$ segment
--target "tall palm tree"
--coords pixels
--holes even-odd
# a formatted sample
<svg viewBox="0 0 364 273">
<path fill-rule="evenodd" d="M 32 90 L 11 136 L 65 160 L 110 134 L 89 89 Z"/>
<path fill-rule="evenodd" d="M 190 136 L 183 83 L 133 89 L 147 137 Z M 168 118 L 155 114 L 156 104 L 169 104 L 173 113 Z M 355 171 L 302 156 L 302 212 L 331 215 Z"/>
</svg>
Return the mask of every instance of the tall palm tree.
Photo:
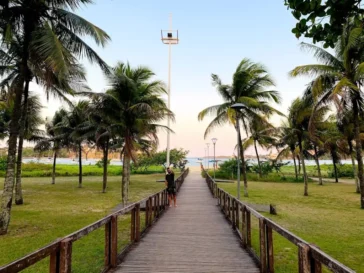
<svg viewBox="0 0 364 273">
<path fill-rule="evenodd" d="M 173 114 L 169 111 L 161 95 L 165 93 L 164 85 L 161 81 L 153 80 L 154 74 L 150 69 L 143 67 L 132 68 L 129 64 L 118 63 L 114 69 L 112 74 L 108 75 L 110 89 L 106 92 L 104 104 L 108 106 L 105 110 L 106 114 L 112 119 L 113 129 L 121 142 L 121 152 L 123 160 L 122 181 L 121 193 L 123 204 L 126 204 L 128 200 L 128 192 L 130 180 L 130 168 L 131 160 L 135 161 L 136 157 L 136 151 L 152 145 L 158 141 L 157 130 L 160 129 L 170 130 L 165 126 L 157 124 L 168 116 L 173 118 Z"/>
<path fill-rule="evenodd" d="M 21 114 L 24 115 L 24 128 L 22 128 L 22 132 L 19 136 L 19 141 L 17 159 L 16 175 L 15 198 L 15 204 L 19 205 L 23 204 L 23 200 L 21 180 L 21 172 L 22 158 L 23 142 L 24 140 L 36 142 L 43 137 L 44 133 L 39 127 L 44 124 L 44 120 L 41 116 L 41 112 L 42 106 L 40 99 L 37 95 L 30 95 L 28 99 L 26 110 L 28 112 Z"/>
<path fill-rule="evenodd" d="M 55 184 L 56 172 L 56 163 L 58 154 L 60 149 L 69 147 L 68 140 L 68 136 L 62 130 L 59 126 L 64 118 L 67 114 L 67 110 L 63 109 L 56 111 L 51 121 L 47 122 L 45 127 L 46 131 L 46 137 L 38 140 L 34 148 L 35 151 L 47 151 L 52 150 L 53 152 L 52 180 L 51 184 Z"/>
<path fill-rule="evenodd" d="M 317 46 L 306 44 L 302 44 L 303 48 L 313 52 L 320 63 L 308 65 L 299 66 L 292 70 L 290 74 L 294 77 L 305 75 L 309 75 L 315 78 L 313 91 L 317 105 L 333 102 L 337 106 L 338 112 L 345 108 L 352 109 L 354 128 L 356 158 L 358 162 L 358 177 L 360 182 L 361 192 L 361 208 L 364 208 L 364 171 L 362 155 L 362 146 L 360 138 L 360 116 L 363 112 L 363 96 L 362 87 L 364 80 L 364 38 L 362 26 L 356 26 L 354 23 L 350 22 L 344 26 L 342 34 L 335 46 L 335 55 Z"/>
<path fill-rule="evenodd" d="M 275 135 L 276 129 L 264 116 L 256 116 L 249 120 L 248 129 L 250 133 L 250 137 L 247 138 L 244 142 L 244 150 L 251 146 L 254 146 L 255 151 L 257 159 L 259 171 L 259 177 L 263 176 L 262 175 L 261 164 L 259 155 L 258 150 L 258 145 L 263 148 L 267 149 L 271 148 L 275 145 L 276 141 Z"/>
<path fill-rule="evenodd" d="M 83 133 L 84 124 L 88 121 L 89 117 L 89 100 L 81 100 L 72 106 L 71 108 L 63 118 L 61 122 L 55 128 L 64 132 L 64 137 L 71 148 L 76 152 L 78 156 L 79 174 L 79 188 L 83 187 L 82 186 L 82 151 L 83 153 L 82 145 L 86 139 Z"/>
<path fill-rule="evenodd" d="M 8 154 L 8 162 L 0 214 L 0 234 L 6 234 L 10 220 L 10 215 L 12 200 L 12 194 L 14 186 L 14 171 L 17 139 L 19 134 L 19 127 L 21 115 L 21 102 L 23 94 L 27 94 L 29 89 L 29 84 L 32 79 L 32 74 L 29 63 L 31 59 L 32 53 L 36 52 L 41 61 L 38 63 L 45 63 L 59 74 L 65 75 L 70 74 L 68 71 L 68 64 L 77 62 L 75 57 L 86 56 L 88 59 L 97 63 L 107 72 L 108 67 L 101 59 L 91 47 L 84 42 L 81 37 L 85 35 L 92 37 L 98 44 L 103 45 L 109 40 L 108 35 L 103 31 L 94 25 L 70 11 L 76 9 L 82 4 L 86 4 L 91 3 L 91 0 L 48 0 L 50 1 L 37 0 L 21 1 L 9 0 L 0 3 L 0 30 L 2 34 L 3 43 L 6 44 L 14 37 L 14 33 L 22 33 L 21 42 L 21 56 L 19 64 L 19 69 L 20 73 L 15 82 L 15 90 L 14 109 L 10 125 L 10 130 Z"/>
<path fill-rule="evenodd" d="M 296 159 L 298 155 L 297 148 L 298 142 L 297 135 L 295 131 L 294 126 L 289 120 L 285 120 L 282 124 L 278 129 L 278 134 L 277 138 L 278 138 L 276 145 L 277 149 L 280 150 L 279 155 L 278 153 L 277 159 L 281 159 L 283 157 L 288 157 L 291 155 L 294 165 L 295 172 L 295 176 L 296 180 L 298 179 L 298 175 L 299 173 L 297 167 Z"/>
<path fill-rule="evenodd" d="M 341 142 L 340 140 L 339 142 L 339 146 L 340 146 L 342 151 L 343 151 L 351 158 L 356 187 L 356 192 L 360 194 L 360 183 L 359 183 L 357 171 L 355 159 L 355 153 L 353 144 L 355 136 L 354 135 L 354 125 L 353 121 L 352 112 L 351 110 L 347 111 L 348 110 L 344 110 L 343 112 L 337 115 L 337 127 L 340 132 L 342 136 Z M 362 128 L 360 131 L 362 132 Z"/>
<path fill-rule="evenodd" d="M 217 127 L 221 126 L 228 123 L 235 125 L 237 119 L 241 120 L 245 132 L 248 133 L 248 121 L 253 117 L 257 118 L 261 115 L 269 116 L 274 113 L 280 113 L 268 104 L 271 102 L 280 103 L 280 97 L 277 91 L 265 90 L 275 85 L 264 66 L 258 63 L 254 63 L 248 59 L 243 59 L 238 66 L 233 76 L 231 85 L 223 84 L 220 78 L 216 75 L 212 73 L 212 84 L 216 87 L 217 91 L 223 100 L 222 104 L 211 106 L 201 111 L 198 116 L 198 120 L 202 120 L 208 115 L 214 116 L 214 118 L 205 130 L 205 138 Z M 242 161 L 242 172 L 244 183 L 244 196 L 248 197 L 248 188 L 244 152 L 241 136 L 240 128 L 235 126 L 239 138 L 240 154 Z M 239 103 L 243 104 L 243 108 L 236 112 L 230 107 L 235 103 Z"/>
<path fill-rule="evenodd" d="M 107 175 L 108 163 L 109 151 L 118 141 L 115 139 L 116 137 L 115 125 L 113 124 L 112 115 L 110 118 L 110 113 L 114 109 L 110 109 L 111 105 L 107 103 L 108 97 L 102 96 L 95 96 L 94 94 L 92 102 L 89 106 L 89 119 L 81 126 L 80 130 L 84 138 L 88 139 L 94 143 L 98 149 L 101 149 L 103 153 L 103 177 L 102 192 L 106 194 L 107 182 Z"/>
</svg>

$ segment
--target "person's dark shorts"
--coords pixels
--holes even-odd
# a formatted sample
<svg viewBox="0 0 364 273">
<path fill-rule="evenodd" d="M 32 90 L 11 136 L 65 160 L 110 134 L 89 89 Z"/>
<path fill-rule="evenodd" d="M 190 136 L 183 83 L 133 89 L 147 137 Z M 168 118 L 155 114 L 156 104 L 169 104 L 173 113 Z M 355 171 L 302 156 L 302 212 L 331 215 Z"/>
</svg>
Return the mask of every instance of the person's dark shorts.
<svg viewBox="0 0 364 273">
<path fill-rule="evenodd" d="M 170 187 L 172 188 L 167 188 L 167 192 L 170 196 L 171 195 L 175 196 L 176 194 L 176 188 L 174 187 Z"/>
</svg>

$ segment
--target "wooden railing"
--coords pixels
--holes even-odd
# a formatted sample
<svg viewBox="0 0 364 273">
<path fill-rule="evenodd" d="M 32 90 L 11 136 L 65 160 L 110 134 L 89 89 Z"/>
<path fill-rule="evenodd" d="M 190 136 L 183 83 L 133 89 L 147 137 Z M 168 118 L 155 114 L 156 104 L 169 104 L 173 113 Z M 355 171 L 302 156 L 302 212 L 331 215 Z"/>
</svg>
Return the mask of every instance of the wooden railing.
<svg viewBox="0 0 364 273">
<path fill-rule="evenodd" d="M 345 266 L 322 251 L 317 247 L 305 241 L 256 211 L 219 187 L 209 175 L 205 172 L 207 184 L 214 197 L 218 199 L 218 204 L 228 220 L 231 222 L 233 228 L 241 239 L 242 245 L 252 256 L 260 268 L 262 273 L 275 273 L 274 263 L 273 240 L 273 231 L 286 239 L 298 247 L 298 273 L 321 273 L 323 265 L 333 272 L 340 273 L 356 273 L 353 270 Z M 259 227 L 259 253 L 256 253 L 252 246 L 252 215 L 258 219 Z"/>
<path fill-rule="evenodd" d="M 105 226 L 104 268 L 101 272 L 105 272 L 112 268 L 116 267 L 118 263 L 122 260 L 130 249 L 132 245 L 140 240 L 141 236 L 145 234 L 152 225 L 165 210 L 168 204 L 167 191 L 165 189 L 140 201 L 129 205 L 101 219 L 96 222 L 81 229 L 40 249 L 37 250 L 30 254 L 7 265 L 0 267 L 0 273 L 12 273 L 19 272 L 44 259 L 49 257 L 49 273 L 70 273 L 72 265 L 72 244 L 76 241 L 84 237 L 94 231 Z M 130 221 L 130 241 L 118 254 L 118 217 L 129 213 L 131 214 Z M 177 192 L 179 190 L 189 172 L 187 168 L 176 180 Z M 145 227 L 141 228 L 141 206 L 145 204 Z"/>
</svg>

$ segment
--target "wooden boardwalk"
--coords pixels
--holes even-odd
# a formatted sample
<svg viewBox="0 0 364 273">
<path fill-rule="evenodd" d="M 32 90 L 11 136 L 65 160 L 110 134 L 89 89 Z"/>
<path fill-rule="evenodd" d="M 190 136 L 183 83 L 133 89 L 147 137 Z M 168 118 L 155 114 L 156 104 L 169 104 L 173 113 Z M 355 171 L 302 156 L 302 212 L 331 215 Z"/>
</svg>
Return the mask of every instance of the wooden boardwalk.
<svg viewBox="0 0 364 273">
<path fill-rule="evenodd" d="M 258 273 L 259 269 L 248 254 L 240 245 L 240 241 L 224 217 L 211 194 L 204 180 L 198 172 L 191 172 L 185 181 L 178 195 L 178 208 L 169 208 L 157 223 L 141 241 L 133 247 L 124 260 L 113 272 L 119 273 L 126 272 L 234 272 Z"/>
</svg>

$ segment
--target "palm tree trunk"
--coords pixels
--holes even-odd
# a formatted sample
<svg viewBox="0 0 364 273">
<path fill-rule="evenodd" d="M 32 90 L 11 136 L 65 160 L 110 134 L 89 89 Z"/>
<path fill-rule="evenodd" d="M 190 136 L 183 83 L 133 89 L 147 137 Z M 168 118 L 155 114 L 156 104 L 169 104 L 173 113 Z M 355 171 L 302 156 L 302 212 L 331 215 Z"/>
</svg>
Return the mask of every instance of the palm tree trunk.
<svg viewBox="0 0 364 273">
<path fill-rule="evenodd" d="M 338 176 L 336 162 L 335 156 L 333 152 L 331 152 L 334 169 L 335 181 L 337 184 L 338 182 Z"/>
<path fill-rule="evenodd" d="M 16 90 L 16 94 L 14 104 L 14 108 L 10 124 L 10 131 L 8 145 L 7 167 L 3 191 L 1 200 L 0 223 L 0 235 L 3 235 L 7 233 L 8 228 L 10 221 L 12 203 L 14 187 L 15 177 L 15 164 L 16 158 L 17 140 L 19 132 L 19 122 L 21 115 L 21 106 L 22 88 L 18 88 L 18 90 Z"/>
<path fill-rule="evenodd" d="M 127 151 L 124 152 L 123 160 L 122 179 L 122 193 L 121 191 L 122 198 L 122 202 L 124 206 L 127 204 L 128 198 L 128 191 L 130 179 L 130 160 L 131 162 L 130 156 L 129 156 Z"/>
<path fill-rule="evenodd" d="M 108 147 L 109 141 L 108 139 L 105 143 L 105 147 L 103 147 L 103 187 L 102 192 L 105 193 L 106 193 L 107 179 L 108 160 Z"/>
<path fill-rule="evenodd" d="M 246 169 L 245 158 L 244 154 L 243 145 L 241 137 L 240 127 L 237 127 L 237 131 L 239 140 L 240 150 L 240 157 L 242 161 L 241 168 L 242 166 L 242 172 L 244 187 L 244 197 L 248 197 L 248 187 L 247 178 Z"/>
<path fill-rule="evenodd" d="M 358 178 L 357 170 L 355 161 L 355 157 L 353 149 L 352 141 L 350 140 L 348 140 L 349 149 L 350 155 L 352 161 L 353 173 L 355 179 L 356 189 L 356 193 L 360 193 L 360 186 Z"/>
<path fill-rule="evenodd" d="M 82 147 L 80 142 L 79 147 L 79 152 L 78 150 L 79 156 L 79 188 L 82 188 Z"/>
<path fill-rule="evenodd" d="M 56 168 L 57 151 L 58 150 L 55 150 L 54 153 L 53 160 L 52 175 L 52 183 L 50 184 L 55 184 Z"/>
<path fill-rule="evenodd" d="M 298 165 L 298 173 L 300 176 L 301 172 L 301 162 L 300 157 L 301 156 L 297 155 Z"/>
<path fill-rule="evenodd" d="M 19 135 L 18 146 L 18 150 L 16 168 L 16 175 L 15 196 L 15 204 L 18 205 L 24 204 L 23 203 L 22 186 L 21 182 L 22 164 L 22 157 L 23 147 L 24 137 L 26 122 L 28 111 L 28 102 L 29 86 L 29 82 L 31 81 L 27 81 L 25 85 L 24 92 L 24 98 L 22 110 L 22 115 L 20 121 Z"/>
<path fill-rule="evenodd" d="M 15 204 L 18 205 L 22 205 L 23 203 L 22 189 L 21 180 L 22 164 L 22 160 L 23 140 L 24 135 L 21 131 L 23 130 L 21 128 L 20 131 L 18 143 L 18 150 L 16 168 L 16 173 L 15 192 Z"/>
<path fill-rule="evenodd" d="M 19 123 L 21 116 L 21 102 L 24 83 L 25 83 L 25 89 L 29 89 L 29 85 L 30 71 L 28 66 L 29 54 L 29 47 L 34 27 L 34 21 L 29 15 L 24 17 L 23 32 L 23 36 L 22 57 L 20 69 L 22 75 L 19 81 L 15 92 L 15 96 L 13 108 L 14 109 L 12 114 L 9 131 L 7 166 L 4 188 L 1 200 L 0 223 L 0 235 L 6 235 L 10 221 L 12 202 L 15 178 L 14 176 L 17 144 L 17 140 L 19 133 Z"/>
<path fill-rule="evenodd" d="M 323 185 L 322 177 L 321 172 L 321 170 L 319 160 L 318 154 L 317 147 L 318 146 L 314 145 L 315 157 L 315 159 L 318 171 L 319 183 L 319 185 Z"/>
<path fill-rule="evenodd" d="M 301 136 L 298 136 L 299 142 L 300 155 L 302 166 L 304 182 L 304 196 L 308 196 L 308 180 L 305 165 L 304 155 L 303 152 L 302 141 L 300 137 Z"/>
<path fill-rule="evenodd" d="M 294 162 L 295 174 L 296 180 L 298 180 L 298 174 L 296 160 L 295 156 L 293 151 L 292 150 L 292 154 L 293 162 Z"/>
<path fill-rule="evenodd" d="M 260 160 L 257 148 L 256 141 L 255 139 L 254 142 L 254 146 L 257 158 L 259 171 L 259 176 L 261 179 L 262 175 L 262 172 L 261 167 Z"/>
<path fill-rule="evenodd" d="M 360 200 L 361 208 L 364 209 L 364 169 L 362 155 L 362 146 L 360 136 L 360 129 L 359 118 L 358 113 L 359 115 L 358 106 L 355 98 L 353 98 L 353 106 L 354 126 L 355 133 L 356 153 L 356 157 L 358 164 L 358 177 L 360 186 L 361 198 Z"/>
</svg>

